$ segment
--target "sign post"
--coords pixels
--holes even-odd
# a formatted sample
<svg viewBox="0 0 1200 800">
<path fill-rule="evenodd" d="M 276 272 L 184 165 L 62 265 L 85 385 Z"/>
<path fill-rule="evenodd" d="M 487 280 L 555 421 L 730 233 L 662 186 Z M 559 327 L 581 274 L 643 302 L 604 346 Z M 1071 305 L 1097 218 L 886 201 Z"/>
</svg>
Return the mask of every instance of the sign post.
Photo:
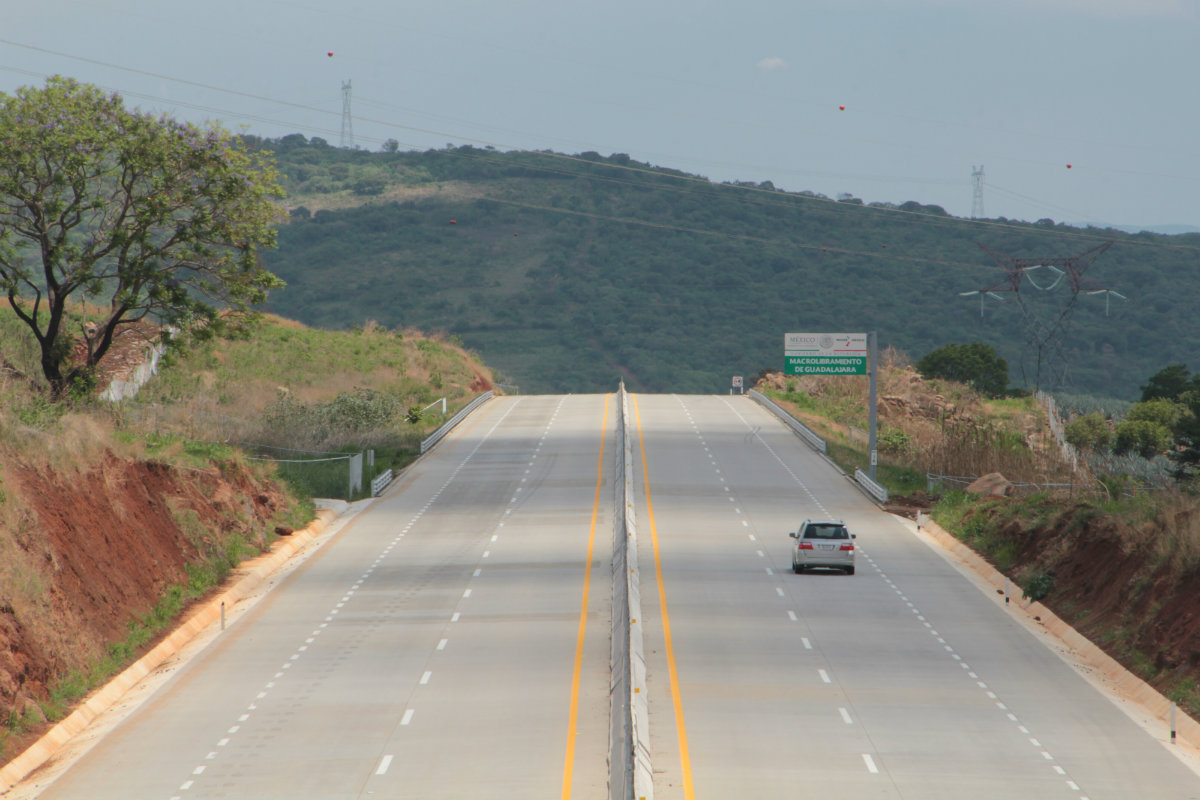
<svg viewBox="0 0 1200 800">
<path fill-rule="evenodd" d="M 785 375 L 869 375 L 869 475 L 872 480 L 876 479 L 877 453 L 877 349 L 875 332 L 865 333 L 785 333 Z"/>
<path fill-rule="evenodd" d="M 869 381 L 869 476 L 872 481 L 876 480 L 877 452 L 877 384 L 878 362 L 876 338 L 876 334 L 873 330 L 869 335 L 870 364 Z"/>
</svg>

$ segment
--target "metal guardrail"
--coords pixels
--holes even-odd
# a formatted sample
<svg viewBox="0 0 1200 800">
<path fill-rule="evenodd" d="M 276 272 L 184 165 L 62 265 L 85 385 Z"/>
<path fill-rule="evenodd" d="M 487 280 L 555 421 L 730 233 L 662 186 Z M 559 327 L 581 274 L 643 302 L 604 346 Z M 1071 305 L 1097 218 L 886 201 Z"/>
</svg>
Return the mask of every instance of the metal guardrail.
<svg viewBox="0 0 1200 800">
<path fill-rule="evenodd" d="M 489 391 L 476 398 L 447 421 L 422 442 L 420 451 L 422 455 L 432 448 L 458 424 L 464 420 L 474 410 L 494 396 L 494 391 Z"/>
<path fill-rule="evenodd" d="M 393 480 L 393 470 L 390 468 L 375 477 L 371 482 L 371 490 L 373 498 L 379 496 L 382 492 Z"/>
<path fill-rule="evenodd" d="M 786 424 L 799 436 L 814 449 L 823 454 L 827 454 L 827 444 L 825 440 L 794 417 L 772 400 L 756 390 L 752 389 L 747 393 L 749 397 L 765 407 L 779 418 Z"/>
<path fill-rule="evenodd" d="M 859 468 L 856 468 L 854 476 L 857 483 L 870 495 L 876 499 L 879 503 L 887 503 L 889 496 L 888 489 L 872 479 L 869 475 Z"/>
</svg>

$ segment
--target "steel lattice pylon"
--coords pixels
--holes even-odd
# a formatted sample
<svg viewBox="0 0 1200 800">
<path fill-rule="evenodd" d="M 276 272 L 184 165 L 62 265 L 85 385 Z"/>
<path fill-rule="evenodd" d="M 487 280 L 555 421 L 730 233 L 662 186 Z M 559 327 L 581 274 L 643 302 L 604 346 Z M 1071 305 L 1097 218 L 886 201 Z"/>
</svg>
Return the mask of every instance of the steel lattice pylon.
<svg viewBox="0 0 1200 800">
<path fill-rule="evenodd" d="M 988 297 L 1003 301 L 1002 294 L 1008 294 L 1015 299 L 1022 312 L 1026 347 L 1022 360 L 1022 377 L 1027 379 L 1025 362 L 1033 358 L 1034 388 L 1041 388 L 1043 372 L 1049 372 L 1059 386 L 1066 382 L 1068 362 L 1063 345 L 1067 328 L 1079 294 L 1106 294 L 1106 316 L 1108 312 L 1108 300 L 1113 296 L 1125 299 L 1119 292 L 1087 282 L 1084 277 L 1086 271 L 1114 242 L 1109 240 L 1078 255 L 1065 257 L 1020 258 L 1008 255 L 981 243 L 976 243 L 1004 272 L 1004 278 L 988 288 L 959 293 L 960 297 L 979 294 L 981 319 L 984 311 L 984 301 Z M 1042 312 L 1027 301 L 1020 290 L 1026 282 L 1040 293 L 1047 293 L 1065 284 L 1071 295 L 1060 308 Z M 1039 270 L 1049 270 L 1050 279 L 1041 283 L 1036 278 Z"/>
</svg>

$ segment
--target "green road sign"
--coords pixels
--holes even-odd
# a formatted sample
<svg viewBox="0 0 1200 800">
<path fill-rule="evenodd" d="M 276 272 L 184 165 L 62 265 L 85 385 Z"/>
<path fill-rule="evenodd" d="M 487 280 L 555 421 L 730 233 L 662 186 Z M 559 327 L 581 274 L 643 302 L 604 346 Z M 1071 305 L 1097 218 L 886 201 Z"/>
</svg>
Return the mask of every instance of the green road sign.
<svg viewBox="0 0 1200 800">
<path fill-rule="evenodd" d="M 867 375 L 867 356 L 798 356 L 786 355 L 785 359 L 786 363 L 785 374 L 790 375 Z"/>
</svg>

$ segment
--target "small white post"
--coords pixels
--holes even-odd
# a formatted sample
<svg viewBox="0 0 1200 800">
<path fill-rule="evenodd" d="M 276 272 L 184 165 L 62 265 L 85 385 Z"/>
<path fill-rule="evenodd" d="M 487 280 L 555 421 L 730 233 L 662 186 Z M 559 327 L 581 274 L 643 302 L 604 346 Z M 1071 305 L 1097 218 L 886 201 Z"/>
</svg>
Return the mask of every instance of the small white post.
<svg viewBox="0 0 1200 800">
<path fill-rule="evenodd" d="M 1006 576 L 1005 583 L 1005 588 L 1004 592 L 1005 596 L 1005 600 L 1006 606 L 1010 601 L 1010 579 Z"/>
<path fill-rule="evenodd" d="M 1176 712 L 1177 704 L 1173 700 L 1170 705 L 1170 740 L 1172 744 L 1176 744 L 1177 731 L 1176 726 Z"/>
<path fill-rule="evenodd" d="M 226 606 L 225 601 L 222 601 L 220 608 L 221 630 L 224 631 L 226 626 Z"/>
</svg>

